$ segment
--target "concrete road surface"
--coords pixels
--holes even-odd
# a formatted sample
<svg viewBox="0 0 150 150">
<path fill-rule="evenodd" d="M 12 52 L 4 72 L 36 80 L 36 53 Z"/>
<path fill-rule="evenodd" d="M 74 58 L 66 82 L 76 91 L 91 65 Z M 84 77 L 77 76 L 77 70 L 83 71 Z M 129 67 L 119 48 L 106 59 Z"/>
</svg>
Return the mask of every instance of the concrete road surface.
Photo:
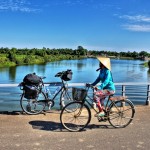
<svg viewBox="0 0 150 150">
<path fill-rule="evenodd" d="M 149 150 L 150 148 L 150 106 L 136 106 L 136 111 L 134 119 L 132 123 L 128 127 L 120 129 L 116 129 L 109 125 L 108 121 L 103 123 L 98 122 L 94 115 L 92 116 L 92 120 L 88 126 L 85 131 L 79 132 L 69 132 L 62 128 L 60 122 L 59 118 L 60 112 L 58 111 L 52 111 L 45 114 L 35 115 L 28 115 L 17 113 L 11 113 L 9 114 L 0 112 L 0 150 Z"/>
</svg>

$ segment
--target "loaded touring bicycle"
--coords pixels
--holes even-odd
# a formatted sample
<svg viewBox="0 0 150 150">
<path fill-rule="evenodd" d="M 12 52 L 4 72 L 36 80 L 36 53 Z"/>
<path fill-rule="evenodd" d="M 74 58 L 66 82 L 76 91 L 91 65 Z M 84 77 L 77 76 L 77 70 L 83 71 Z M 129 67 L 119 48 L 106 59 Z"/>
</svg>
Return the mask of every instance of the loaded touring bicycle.
<svg viewBox="0 0 150 150">
<path fill-rule="evenodd" d="M 21 96 L 20 103 L 22 109 L 26 114 L 30 114 L 30 115 L 34 114 L 38 114 L 45 110 L 46 106 L 50 109 L 49 110 L 53 107 L 55 103 L 56 98 L 60 93 L 60 103 L 59 103 L 62 109 L 67 103 L 68 103 L 72 101 L 72 98 L 69 93 L 70 89 L 68 87 L 67 81 L 70 81 L 72 78 L 72 71 L 68 69 L 68 70 L 60 72 L 58 72 L 55 76 L 55 77 L 59 77 L 61 80 L 61 82 L 51 82 L 47 87 L 45 83 L 44 85 L 43 79 L 46 77 L 41 77 L 36 75 L 35 73 L 31 74 L 28 74 L 24 77 L 23 82 L 22 81 L 19 85 L 21 90 L 23 90 L 23 92 Z M 52 95 L 50 87 L 53 86 L 55 89 L 54 93 Z"/>
</svg>

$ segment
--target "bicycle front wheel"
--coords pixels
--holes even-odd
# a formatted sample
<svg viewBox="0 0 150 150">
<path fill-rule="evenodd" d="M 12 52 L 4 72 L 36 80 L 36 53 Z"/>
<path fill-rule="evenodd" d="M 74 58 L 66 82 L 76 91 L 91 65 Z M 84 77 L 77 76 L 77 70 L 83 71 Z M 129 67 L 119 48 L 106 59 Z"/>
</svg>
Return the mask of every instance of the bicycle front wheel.
<svg viewBox="0 0 150 150">
<path fill-rule="evenodd" d="M 91 119 L 91 112 L 88 106 L 84 104 L 81 102 L 72 102 L 68 104 L 62 109 L 60 116 L 60 120 L 63 127 L 69 131 L 74 131 L 72 132 L 79 131 L 80 131 L 84 129 L 89 123 Z"/>
<path fill-rule="evenodd" d="M 110 105 L 108 115 L 108 120 L 111 125 L 116 128 L 121 128 L 125 127 L 129 125 L 133 119 L 135 111 L 134 106 L 131 101 L 126 99 L 127 100 L 121 100 L 113 102 Z"/>
<path fill-rule="evenodd" d="M 46 97 L 44 93 L 42 92 L 40 93 L 39 93 L 37 98 L 35 99 L 26 99 L 24 96 L 24 92 L 22 95 L 20 100 L 20 104 L 22 109 L 26 114 L 33 115 L 41 113 L 44 109 L 46 105 L 47 104 L 43 101 L 46 100 Z"/>
</svg>

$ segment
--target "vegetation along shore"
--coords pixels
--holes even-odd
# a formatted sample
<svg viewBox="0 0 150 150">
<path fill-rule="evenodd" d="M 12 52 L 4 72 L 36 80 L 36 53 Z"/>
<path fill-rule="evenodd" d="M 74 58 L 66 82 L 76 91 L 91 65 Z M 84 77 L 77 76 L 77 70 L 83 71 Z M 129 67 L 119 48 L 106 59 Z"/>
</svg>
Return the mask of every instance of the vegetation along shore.
<svg viewBox="0 0 150 150">
<path fill-rule="evenodd" d="M 78 46 L 75 50 L 67 48 L 57 49 L 51 49 L 43 47 L 42 49 L 32 48 L 33 49 L 21 48 L 23 49 L 12 48 L 10 49 L 6 47 L 6 48 L 1 47 L 0 50 L 0 67 L 6 67 L 20 65 L 39 64 L 60 60 L 74 59 L 78 59 L 88 57 L 94 57 L 98 55 L 111 57 L 119 59 L 119 58 L 138 59 L 146 59 L 148 60 L 144 65 L 150 68 L 150 53 L 146 52 L 147 51 L 135 52 L 129 52 L 131 51 L 125 52 L 105 51 L 104 50 L 100 51 L 92 50 L 88 50 L 82 47 L 83 46 Z"/>
</svg>

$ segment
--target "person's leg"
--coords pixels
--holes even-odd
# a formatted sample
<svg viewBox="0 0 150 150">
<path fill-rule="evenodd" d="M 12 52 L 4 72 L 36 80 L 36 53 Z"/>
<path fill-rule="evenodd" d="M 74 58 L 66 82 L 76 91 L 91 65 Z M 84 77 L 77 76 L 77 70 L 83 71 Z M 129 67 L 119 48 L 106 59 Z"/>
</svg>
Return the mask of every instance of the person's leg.
<svg viewBox="0 0 150 150">
<path fill-rule="evenodd" d="M 98 90 L 100 91 L 96 91 L 95 94 L 96 103 L 100 113 L 99 112 L 99 116 L 103 116 L 104 114 L 103 110 L 104 108 L 104 101 L 106 97 L 115 93 L 114 91 L 102 90 Z"/>
<path fill-rule="evenodd" d="M 101 112 L 103 111 L 103 108 L 101 104 L 100 99 L 96 102 L 96 103 L 100 113 Z"/>
<path fill-rule="evenodd" d="M 104 109 L 104 101 L 106 97 L 102 97 L 101 99 L 100 97 L 100 101 L 101 105 L 103 111 Z"/>
<path fill-rule="evenodd" d="M 104 91 L 99 91 L 101 90 L 95 92 L 95 94 L 94 99 L 98 108 L 99 112 L 99 113 L 95 115 L 96 117 L 99 116 L 104 116 L 103 108 L 102 103 L 103 105 L 103 101 L 102 102 L 101 104 L 101 100 L 105 100 L 103 99 L 105 99 L 103 95 L 104 95 L 103 92 Z"/>
</svg>

